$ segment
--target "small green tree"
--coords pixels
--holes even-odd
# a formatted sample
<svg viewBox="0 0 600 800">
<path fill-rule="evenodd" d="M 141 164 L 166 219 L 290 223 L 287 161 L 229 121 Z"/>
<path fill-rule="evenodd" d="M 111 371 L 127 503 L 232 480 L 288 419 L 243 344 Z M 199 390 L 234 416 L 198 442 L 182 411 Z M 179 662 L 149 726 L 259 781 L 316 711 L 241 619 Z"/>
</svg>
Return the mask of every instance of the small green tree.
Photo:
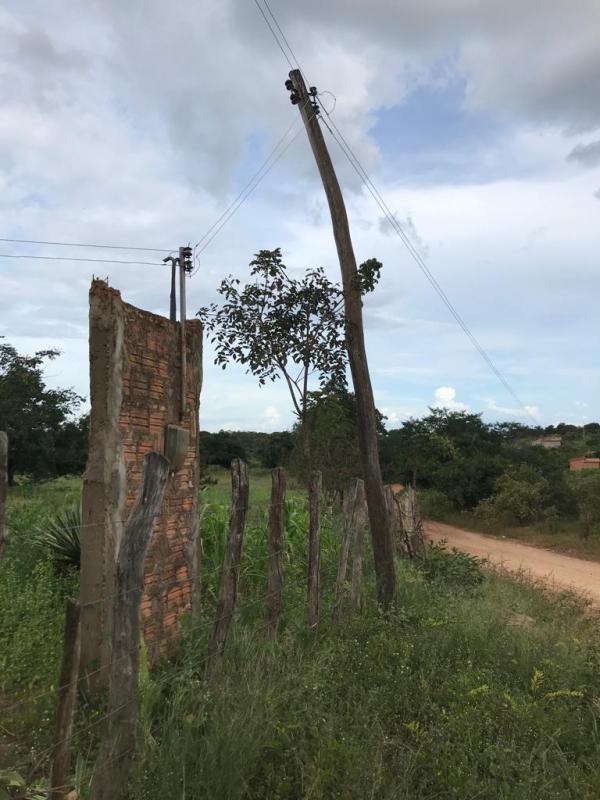
<svg viewBox="0 0 600 800">
<path fill-rule="evenodd" d="M 517 467 L 511 467 L 497 480 L 493 495 L 488 499 L 481 502 L 477 509 L 479 515 L 490 520 L 508 524 L 525 525 L 541 518 L 544 511 L 550 509 L 550 502 L 549 483 L 539 471 L 527 465 L 521 465 Z"/>
<path fill-rule="evenodd" d="M 329 281 L 322 268 L 311 268 L 299 279 L 290 276 L 278 248 L 274 250 L 261 250 L 250 263 L 252 281 L 242 287 L 240 281 L 230 276 L 222 282 L 218 291 L 225 301 L 220 307 L 216 304 L 200 309 L 198 314 L 208 331 L 216 351 L 215 362 L 224 369 L 232 362 L 241 364 L 264 385 L 267 381 L 284 380 L 288 389 L 294 411 L 303 432 L 303 444 L 306 460 L 310 462 L 310 443 L 305 424 L 311 380 L 316 380 L 322 390 L 328 386 L 346 387 L 347 354 L 344 333 L 343 296 L 340 286 Z M 372 291 L 378 280 L 381 264 L 373 258 L 360 266 L 358 279 L 362 293 Z"/>
<path fill-rule="evenodd" d="M 600 533 L 600 470 L 583 470 L 570 476 L 570 482 L 576 497 L 579 516 L 583 530 L 583 535 L 586 537 L 594 533 Z"/>
<path fill-rule="evenodd" d="M 332 496 L 342 496 L 345 483 L 351 478 L 363 476 L 357 433 L 357 412 L 355 395 L 346 389 L 328 386 L 319 391 L 309 393 L 306 410 L 305 433 L 308 438 L 311 462 L 305 463 L 305 454 L 302 447 L 297 447 L 294 452 L 294 467 L 305 477 L 309 468 L 321 470 L 323 489 Z M 383 416 L 380 412 L 376 411 L 379 435 L 384 434 Z M 301 425 L 297 424 L 295 432 L 298 437 L 302 437 Z"/>
<path fill-rule="evenodd" d="M 43 374 L 44 363 L 57 357 L 60 351 L 53 349 L 37 352 L 32 356 L 21 356 L 12 345 L 1 343 L 0 348 L 0 430 L 5 430 L 9 438 L 8 476 L 11 485 L 17 472 L 29 475 L 34 478 L 44 478 L 57 474 L 56 451 L 68 450 L 67 443 L 72 432 L 65 427 L 70 424 L 69 419 L 83 399 L 71 389 L 50 389 L 46 386 Z M 71 452 L 65 462 L 70 466 L 76 457 Z M 85 436 L 85 432 L 77 431 L 77 437 Z"/>
<path fill-rule="evenodd" d="M 456 453 L 452 440 L 443 430 L 437 430 L 433 424 L 431 415 L 422 419 L 411 419 L 405 422 L 402 427 L 393 438 L 395 451 L 392 455 L 399 471 L 404 479 L 409 478 L 413 488 L 417 488 L 418 479 L 422 476 L 431 476 L 436 466 L 455 457 Z"/>
</svg>

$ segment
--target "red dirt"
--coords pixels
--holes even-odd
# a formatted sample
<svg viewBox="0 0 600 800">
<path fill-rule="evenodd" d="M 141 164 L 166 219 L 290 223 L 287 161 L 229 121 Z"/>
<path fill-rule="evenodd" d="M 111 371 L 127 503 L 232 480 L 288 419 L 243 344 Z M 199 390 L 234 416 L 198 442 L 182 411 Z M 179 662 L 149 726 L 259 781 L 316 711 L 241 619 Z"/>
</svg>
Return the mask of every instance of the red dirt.
<svg viewBox="0 0 600 800">
<path fill-rule="evenodd" d="M 535 579 L 541 579 L 553 588 L 572 590 L 589 598 L 595 605 L 600 606 L 600 563 L 560 554 L 508 539 L 503 539 L 469 531 L 439 522 L 427 521 L 425 525 L 426 536 L 432 541 L 446 540 L 450 546 L 487 560 L 494 565 L 502 567 L 510 572 L 525 572 Z"/>
</svg>

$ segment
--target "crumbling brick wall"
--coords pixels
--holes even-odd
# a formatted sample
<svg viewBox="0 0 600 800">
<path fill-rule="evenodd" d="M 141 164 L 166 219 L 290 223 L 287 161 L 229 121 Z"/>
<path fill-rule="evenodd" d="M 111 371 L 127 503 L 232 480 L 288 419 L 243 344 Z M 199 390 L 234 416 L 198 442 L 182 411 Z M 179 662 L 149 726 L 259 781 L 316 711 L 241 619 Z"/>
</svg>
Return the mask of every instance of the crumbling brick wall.
<svg viewBox="0 0 600 800">
<path fill-rule="evenodd" d="M 181 467 L 171 473 L 162 510 L 157 518 L 145 564 L 145 578 L 142 605 L 142 632 L 151 658 L 172 652 L 178 637 L 178 621 L 196 602 L 198 563 L 198 418 L 201 383 L 202 328 L 198 321 L 186 322 L 187 377 L 185 391 L 185 412 L 181 415 L 181 337 L 179 324 L 124 303 L 118 291 L 95 279 L 90 290 L 90 366 L 91 410 L 89 454 L 82 501 L 82 552 L 81 575 L 82 624 L 82 665 L 89 671 L 110 661 L 110 637 L 115 555 L 130 511 L 140 489 L 144 456 L 152 450 L 164 453 L 166 425 L 182 426 L 190 436 Z"/>
</svg>

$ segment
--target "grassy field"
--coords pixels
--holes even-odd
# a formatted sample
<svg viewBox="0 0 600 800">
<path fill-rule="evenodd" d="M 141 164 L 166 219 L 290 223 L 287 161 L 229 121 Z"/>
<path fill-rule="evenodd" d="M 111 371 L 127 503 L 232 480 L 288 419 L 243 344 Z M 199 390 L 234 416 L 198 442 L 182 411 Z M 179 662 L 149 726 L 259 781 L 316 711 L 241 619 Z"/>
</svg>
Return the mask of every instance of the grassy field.
<svg viewBox="0 0 600 800">
<path fill-rule="evenodd" d="M 365 608 L 358 618 L 346 611 L 339 625 L 331 622 L 332 592 L 339 547 L 339 518 L 327 512 L 323 522 L 322 624 L 316 637 L 307 632 L 305 623 L 306 503 L 303 491 L 293 487 L 286 507 L 285 609 L 278 641 L 267 640 L 264 630 L 266 527 L 269 474 L 253 472 L 250 516 L 240 583 L 238 615 L 221 669 L 209 678 L 205 675 L 206 649 L 227 522 L 228 476 L 222 472 L 203 494 L 204 602 L 202 613 L 186 622 L 180 657 L 142 671 L 138 752 L 131 790 L 132 800 L 196 799 L 243 800 L 406 798 L 501 798 L 508 800 L 595 798 L 600 794 L 600 638 L 597 615 L 570 595 L 548 595 L 542 588 L 485 573 L 470 558 L 433 549 L 424 565 L 398 564 L 398 599 L 392 612 L 383 615 L 373 601 L 373 578 L 370 554 L 366 557 Z M 13 490 L 10 497 L 11 545 L 0 568 L 0 767 L 17 767 L 32 785 L 44 786 L 54 705 L 53 693 L 60 661 L 63 597 L 76 591 L 77 575 L 57 573 L 49 556 L 32 544 L 32 532 L 51 512 L 77 496 L 80 482 L 73 480 Z M 95 730 L 87 729 L 102 711 L 80 696 L 74 764 L 75 781 L 85 798 L 96 743 Z"/>
<path fill-rule="evenodd" d="M 209 473 L 211 481 L 201 493 L 202 502 L 206 504 L 228 504 L 231 496 L 231 482 L 230 471 L 223 468 L 211 466 Z M 250 470 L 249 482 L 250 486 L 250 512 L 254 509 L 262 510 L 268 505 L 271 489 L 271 471 L 266 469 L 255 467 Z M 288 475 L 287 496 L 294 498 L 303 498 L 306 494 L 295 479 Z"/>
</svg>

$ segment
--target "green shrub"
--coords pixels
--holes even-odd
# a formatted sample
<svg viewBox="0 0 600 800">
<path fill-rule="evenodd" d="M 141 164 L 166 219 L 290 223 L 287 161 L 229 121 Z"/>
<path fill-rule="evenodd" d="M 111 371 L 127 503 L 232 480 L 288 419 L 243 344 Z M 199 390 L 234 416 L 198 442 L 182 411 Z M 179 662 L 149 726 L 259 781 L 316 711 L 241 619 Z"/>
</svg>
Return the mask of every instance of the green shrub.
<svg viewBox="0 0 600 800">
<path fill-rule="evenodd" d="M 590 470 L 583 470 L 570 476 L 570 482 L 577 499 L 579 518 L 582 524 L 583 533 L 586 537 L 593 534 L 600 534 L 600 471 Z"/>
<path fill-rule="evenodd" d="M 417 562 L 419 569 L 428 581 L 469 592 L 473 591 L 484 582 L 484 574 L 482 568 L 482 562 L 474 556 L 460 551 L 455 548 L 448 550 L 444 540 L 436 543 L 429 543 L 424 557 Z"/>
<path fill-rule="evenodd" d="M 495 483 L 493 495 L 479 503 L 475 511 L 476 516 L 487 522 L 514 525 L 525 525 L 541 518 L 544 509 L 549 503 L 549 484 L 540 471 L 528 465 L 521 465 L 517 467 L 510 467 Z"/>
<path fill-rule="evenodd" d="M 422 514 L 425 518 L 432 519 L 439 519 L 443 518 L 455 509 L 450 499 L 442 492 L 436 489 L 423 489 L 418 492 L 419 501 Z"/>
</svg>

